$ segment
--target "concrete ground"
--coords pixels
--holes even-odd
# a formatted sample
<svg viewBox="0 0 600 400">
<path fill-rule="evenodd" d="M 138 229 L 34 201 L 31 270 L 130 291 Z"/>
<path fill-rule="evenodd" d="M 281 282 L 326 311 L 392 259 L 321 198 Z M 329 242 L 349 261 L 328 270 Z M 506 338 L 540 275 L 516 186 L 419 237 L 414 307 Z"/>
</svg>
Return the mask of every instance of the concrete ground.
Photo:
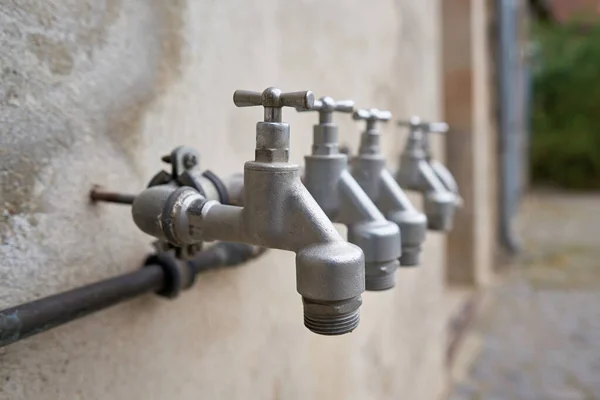
<svg viewBox="0 0 600 400">
<path fill-rule="evenodd" d="M 600 194 L 581 195 L 541 192 L 527 197 L 523 204 L 519 227 L 524 246 L 524 250 L 500 284 L 492 288 L 489 304 L 474 322 L 473 330 L 465 344 L 478 349 L 469 368 L 455 378 L 456 384 L 448 400 L 585 400 L 600 399 Z"/>
</svg>

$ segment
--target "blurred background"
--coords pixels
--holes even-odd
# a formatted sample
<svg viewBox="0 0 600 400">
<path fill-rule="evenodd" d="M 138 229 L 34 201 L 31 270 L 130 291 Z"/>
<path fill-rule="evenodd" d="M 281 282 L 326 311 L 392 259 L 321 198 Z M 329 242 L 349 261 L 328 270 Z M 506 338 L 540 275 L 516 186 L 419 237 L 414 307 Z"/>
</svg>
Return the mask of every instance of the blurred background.
<svg viewBox="0 0 600 400">
<path fill-rule="evenodd" d="M 600 301 L 600 247 L 597 242 L 600 232 L 600 218 L 597 211 L 600 205 L 600 135 L 598 130 L 600 83 L 600 2 L 593 0 L 530 0 L 523 15 L 518 59 L 514 84 L 520 93 L 524 135 L 518 140 L 523 151 L 522 169 L 506 167 L 505 173 L 518 176 L 523 185 L 516 192 L 518 210 L 511 226 L 505 248 L 514 250 L 513 256 L 499 259 L 500 273 L 488 293 L 490 301 L 482 307 L 463 343 L 463 359 L 456 364 L 452 375 L 456 383 L 451 399 L 600 399 L 600 352 L 597 347 L 600 336 L 600 313 L 597 306 Z M 512 179 L 505 174 L 504 181 Z"/>
</svg>

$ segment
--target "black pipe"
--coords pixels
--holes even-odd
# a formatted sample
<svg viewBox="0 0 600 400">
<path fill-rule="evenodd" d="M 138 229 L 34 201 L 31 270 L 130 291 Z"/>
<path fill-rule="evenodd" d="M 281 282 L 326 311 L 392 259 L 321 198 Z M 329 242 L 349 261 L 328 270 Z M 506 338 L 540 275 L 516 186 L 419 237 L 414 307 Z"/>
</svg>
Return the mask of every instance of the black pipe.
<svg viewBox="0 0 600 400">
<path fill-rule="evenodd" d="M 235 266 L 258 257 L 266 251 L 266 248 L 239 243 L 227 242 L 222 242 L 201 253 L 200 256 L 187 261 L 193 275 L 222 266 Z"/>
<path fill-rule="evenodd" d="M 159 265 L 147 265 L 142 268 L 133 272 L 23 304 L 0 311 L 0 347 L 16 342 L 25 338 L 48 330 L 71 321 L 149 292 L 160 292 L 167 283 L 165 269 Z M 257 257 L 264 252 L 264 249 L 244 244 L 222 242 L 201 253 L 195 258 L 181 266 L 189 268 L 190 283 L 198 273 L 224 266 L 234 266 Z"/>
<path fill-rule="evenodd" d="M 162 284 L 164 273 L 160 266 L 152 265 L 131 273 L 102 281 L 4 310 L 0 312 L 0 347 L 39 333 L 73 320 L 145 293 L 158 290 Z"/>
</svg>

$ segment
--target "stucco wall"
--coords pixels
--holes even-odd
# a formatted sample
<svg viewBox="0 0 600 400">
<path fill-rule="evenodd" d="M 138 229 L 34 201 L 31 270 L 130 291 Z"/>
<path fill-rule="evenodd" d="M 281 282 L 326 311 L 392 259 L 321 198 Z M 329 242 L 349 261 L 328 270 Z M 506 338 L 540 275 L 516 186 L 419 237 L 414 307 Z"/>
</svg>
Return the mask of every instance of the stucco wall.
<svg viewBox="0 0 600 400">
<path fill-rule="evenodd" d="M 199 0 L 0 0 L 0 309 L 138 268 L 150 248 L 151 239 L 134 228 L 128 207 L 88 204 L 87 193 L 93 183 L 128 192 L 140 190 L 161 166 L 160 157 L 181 143 L 197 147 L 202 155 L 202 165 L 222 175 L 241 171 L 244 161 L 253 158 L 255 122 L 263 115 L 260 109 L 236 109 L 230 99 L 235 88 L 260 90 L 273 85 L 286 90 L 312 89 L 316 94 L 355 99 L 358 105 L 388 107 L 399 117 L 417 113 L 433 118 L 439 117 L 440 95 L 438 0 L 389 0 L 219 1 Z M 401 271 L 395 291 L 365 294 L 360 327 L 353 334 L 331 338 L 317 336 L 303 328 L 300 296 L 296 293 L 293 254 L 278 251 L 239 269 L 202 274 L 195 287 L 173 302 L 146 296 L 7 347 L 0 350 L 0 399 L 301 399 L 435 399 L 444 387 L 445 324 L 442 303 L 444 237 L 433 233 L 428 237 L 422 269 Z M 316 117 L 284 110 L 284 119 L 292 124 L 291 160 L 299 163 L 310 150 L 311 127 Z M 404 138 L 391 126 L 385 129 L 383 145 L 393 165 Z M 341 139 L 357 149 L 360 126 L 340 115 Z"/>
</svg>

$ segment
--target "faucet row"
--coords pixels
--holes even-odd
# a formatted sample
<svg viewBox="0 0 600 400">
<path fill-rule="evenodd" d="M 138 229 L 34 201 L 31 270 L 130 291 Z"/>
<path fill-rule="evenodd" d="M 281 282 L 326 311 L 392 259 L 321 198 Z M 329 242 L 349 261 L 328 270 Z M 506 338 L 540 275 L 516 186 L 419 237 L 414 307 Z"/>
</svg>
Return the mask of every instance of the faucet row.
<svg viewBox="0 0 600 400">
<path fill-rule="evenodd" d="M 449 127 L 443 123 L 426 123 L 415 117 L 399 124 L 411 128 L 408 140 L 400 159 L 400 168 L 394 176 L 388 169 L 380 147 L 379 124 L 393 119 L 391 112 L 374 109 L 355 109 L 353 101 L 336 101 L 330 97 L 316 99 L 311 91 L 284 93 L 274 87 L 261 92 L 237 90 L 232 97 L 237 107 L 264 106 L 264 119 L 256 124 L 255 159 L 245 163 L 243 173 L 224 179 L 209 171 L 202 171 L 198 166 L 199 154 L 193 148 L 179 147 L 162 159 L 171 164 L 171 172 L 162 171 L 153 177 L 148 187 L 137 196 L 132 207 L 133 220 L 141 230 L 176 248 L 180 257 L 185 258 L 200 250 L 202 243 L 217 240 L 243 243 L 295 252 L 297 290 L 302 296 L 305 326 L 316 334 L 337 335 L 350 332 L 358 326 L 362 292 L 386 290 L 394 287 L 398 266 L 417 266 L 427 230 L 450 231 L 455 210 L 461 203 L 456 182 L 444 165 L 432 159 L 428 138 L 429 132 L 445 132 Z M 319 123 L 314 126 L 312 153 L 305 158 L 303 175 L 299 166 L 289 163 L 290 126 L 282 120 L 282 107 L 292 107 L 299 111 L 315 111 L 319 113 Z M 333 118 L 335 112 L 352 113 L 354 119 L 366 122 L 357 155 L 350 159 L 338 149 L 338 128 Z M 418 212 L 402 188 L 423 192 L 425 213 Z M 347 240 L 343 239 L 334 226 L 333 222 L 347 225 Z"/>
</svg>

